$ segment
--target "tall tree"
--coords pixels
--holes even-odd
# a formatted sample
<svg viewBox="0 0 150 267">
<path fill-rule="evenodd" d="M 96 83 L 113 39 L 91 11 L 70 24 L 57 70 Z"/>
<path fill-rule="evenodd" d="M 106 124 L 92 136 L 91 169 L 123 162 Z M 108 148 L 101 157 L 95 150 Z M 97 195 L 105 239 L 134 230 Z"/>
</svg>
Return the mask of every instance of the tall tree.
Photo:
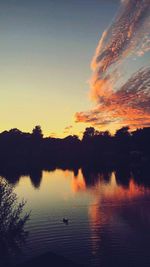
<svg viewBox="0 0 150 267">
<path fill-rule="evenodd" d="M 35 126 L 32 132 L 32 136 L 36 139 L 42 139 L 43 138 L 43 134 L 42 131 L 41 126 L 37 125 L 38 126 Z"/>
</svg>

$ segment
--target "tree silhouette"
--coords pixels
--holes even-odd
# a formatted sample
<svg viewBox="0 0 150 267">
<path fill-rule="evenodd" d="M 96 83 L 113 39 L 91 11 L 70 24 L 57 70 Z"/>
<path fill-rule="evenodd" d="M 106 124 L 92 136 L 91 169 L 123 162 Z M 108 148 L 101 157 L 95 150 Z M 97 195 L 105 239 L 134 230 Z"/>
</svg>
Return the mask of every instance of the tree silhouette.
<svg viewBox="0 0 150 267">
<path fill-rule="evenodd" d="M 10 258 L 12 253 L 14 253 L 14 250 L 18 249 L 23 241 L 24 241 L 27 234 L 27 233 L 28 232 L 24 231 L 24 226 L 26 222 L 29 218 L 29 214 L 22 215 L 23 209 L 25 205 L 24 201 L 18 203 L 17 199 L 17 195 L 14 192 L 13 187 L 8 184 L 4 179 L 0 178 L 0 248 L 1 254 L 0 261 L 9 261 L 9 257 Z"/>
<path fill-rule="evenodd" d="M 41 126 L 37 125 L 38 126 L 35 126 L 32 132 L 32 136 L 36 139 L 42 139 L 43 138 L 43 134 L 42 131 Z"/>
<path fill-rule="evenodd" d="M 48 138 L 43 137 L 42 131 L 40 126 L 35 126 L 31 134 L 22 132 L 17 129 L 13 129 L 0 133 L 0 146 L 1 150 L 0 157 L 0 172 L 2 176 L 5 173 L 4 177 L 13 176 L 12 173 L 23 173 L 27 171 L 30 173 L 38 167 L 38 169 L 44 169 L 50 166 L 57 167 L 70 165 L 70 167 L 75 166 L 80 166 L 86 164 L 101 164 L 101 165 L 113 167 L 127 163 L 128 164 L 136 164 L 132 160 L 133 151 L 140 155 L 138 164 L 145 164 L 150 158 L 150 151 L 148 146 L 150 135 L 150 127 L 139 129 L 129 133 L 129 127 L 124 127 L 116 131 L 116 133 L 113 137 L 108 131 L 99 131 L 90 126 L 84 130 L 82 141 L 76 135 L 64 137 L 63 139 L 59 138 Z"/>
<path fill-rule="evenodd" d="M 127 126 L 125 127 L 123 127 L 116 131 L 115 136 L 116 137 L 129 137 L 130 135 L 129 131 L 129 127 Z"/>
<path fill-rule="evenodd" d="M 95 136 L 97 132 L 94 128 L 95 127 L 87 127 L 84 132 L 83 135 L 83 140 L 90 138 Z"/>
</svg>

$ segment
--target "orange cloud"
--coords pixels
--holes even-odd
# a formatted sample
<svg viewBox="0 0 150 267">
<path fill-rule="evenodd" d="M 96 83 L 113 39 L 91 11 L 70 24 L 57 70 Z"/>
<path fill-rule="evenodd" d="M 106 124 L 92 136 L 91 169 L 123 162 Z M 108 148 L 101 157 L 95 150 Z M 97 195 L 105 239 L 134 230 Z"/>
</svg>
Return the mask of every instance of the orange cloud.
<svg viewBox="0 0 150 267">
<path fill-rule="evenodd" d="M 96 90 L 96 97 L 99 97 L 101 103 L 97 107 L 92 110 L 88 112 L 81 112 L 76 114 L 76 120 L 82 122 L 89 122 L 94 124 L 92 125 L 106 125 L 112 122 L 117 123 L 117 122 L 121 125 L 130 125 L 131 127 L 146 126 L 150 125 L 150 89 L 149 91 L 150 83 L 150 68 L 146 68 L 141 70 L 130 78 L 120 89 L 119 91 L 115 92 L 112 89 L 108 90 L 106 94 L 104 89 L 98 93 Z"/>
<path fill-rule="evenodd" d="M 77 112 L 75 116 L 77 122 L 84 122 L 91 123 L 98 126 L 106 125 L 107 127 L 112 122 L 119 125 L 130 125 L 131 129 L 133 127 L 150 126 L 150 83 L 149 79 L 150 75 L 150 69 L 149 67 L 141 69 L 135 74 L 131 76 L 129 80 L 122 84 L 123 79 L 120 73 L 122 64 L 126 58 L 134 54 L 140 56 L 144 55 L 146 52 L 150 51 L 150 34 L 149 30 L 150 24 L 150 0 L 127 0 L 122 2 L 122 5 L 116 18 L 112 25 L 104 32 L 100 40 L 93 59 L 91 65 L 93 72 L 90 84 L 91 89 L 90 92 L 91 99 L 96 103 L 96 107 L 89 111 L 85 112 Z M 117 85 L 118 81 L 120 82 L 120 89 Z"/>
</svg>

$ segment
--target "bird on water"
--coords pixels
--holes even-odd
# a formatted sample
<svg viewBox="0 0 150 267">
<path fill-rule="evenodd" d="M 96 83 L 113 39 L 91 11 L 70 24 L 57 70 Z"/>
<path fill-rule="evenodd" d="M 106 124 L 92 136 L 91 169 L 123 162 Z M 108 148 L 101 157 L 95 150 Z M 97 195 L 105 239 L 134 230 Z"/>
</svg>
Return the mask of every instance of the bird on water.
<svg viewBox="0 0 150 267">
<path fill-rule="evenodd" d="M 63 223 L 68 224 L 69 220 L 68 218 L 63 218 Z"/>
</svg>

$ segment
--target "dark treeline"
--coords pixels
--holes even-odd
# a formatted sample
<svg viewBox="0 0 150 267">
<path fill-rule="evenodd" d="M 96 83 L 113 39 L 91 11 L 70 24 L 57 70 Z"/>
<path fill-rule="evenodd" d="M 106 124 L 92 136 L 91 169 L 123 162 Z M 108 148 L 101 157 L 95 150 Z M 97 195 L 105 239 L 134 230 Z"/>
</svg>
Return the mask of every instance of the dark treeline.
<svg viewBox="0 0 150 267">
<path fill-rule="evenodd" d="M 41 169 L 51 166 L 65 167 L 69 166 L 73 168 L 88 165 L 96 165 L 110 167 L 115 167 L 121 164 L 139 165 L 147 162 L 150 158 L 149 139 L 150 141 L 150 127 L 145 128 L 130 132 L 128 127 L 124 127 L 116 131 L 115 135 L 113 137 L 108 131 L 100 132 L 91 127 L 85 129 L 82 140 L 81 140 L 75 135 L 66 137 L 62 139 L 58 138 L 44 138 L 40 126 L 36 126 L 31 133 L 24 133 L 17 129 L 13 129 L 0 133 L 0 169 L 14 167 L 18 165 L 25 169 L 30 168 L 37 168 L 37 165 Z"/>
<path fill-rule="evenodd" d="M 0 176 L 8 177 L 8 180 L 13 183 L 19 179 L 20 175 L 30 175 L 31 180 L 36 187 L 38 187 L 40 183 L 42 175 L 42 170 L 54 170 L 57 168 L 74 170 L 75 176 L 80 168 L 82 168 L 83 172 L 88 174 L 93 170 L 96 172 L 103 170 L 110 170 L 110 171 L 122 169 L 128 169 L 138 173 L 134 176 L 138 176 L 139 169 L 143 171 L 145 169 L 149 166 L 150 158 L 149 140 L 150 138 L 150 128 L 137 129 L 136 131 L 130 132 L 128 127 L 124 127 L 116 131 L 115 135 L 113 137 L 108 131 L 100 132 L 91 127 L 85 129 L 82 140 L 79 139 L 78 136 L 68 136 L 62 139 L 56 138 L 44 138 L 40 126 L 36 126 L 31 133 L 24 133 L 17 129 L 13 129 L 0 133 Z"/>
</svg>

